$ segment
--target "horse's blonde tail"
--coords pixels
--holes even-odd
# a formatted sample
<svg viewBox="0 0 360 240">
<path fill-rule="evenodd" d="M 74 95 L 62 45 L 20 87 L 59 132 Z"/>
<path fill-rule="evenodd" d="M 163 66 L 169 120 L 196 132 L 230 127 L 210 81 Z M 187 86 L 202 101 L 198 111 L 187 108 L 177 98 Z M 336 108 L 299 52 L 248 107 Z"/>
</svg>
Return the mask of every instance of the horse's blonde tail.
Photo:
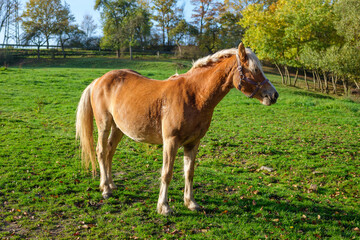
<svg viewBox="0 0 360 240">
<path fill-rule="evenodd" d="M 93 132 L 94 128 L 93 123 L 93 111 L 91 103 L 91 93 L 93 85 L 95 81 L 89 85 L 83 92 L 81 97 L 77 108 L 76 121 L 76 139 L 80 139 L 81 157 L 83 163 L 86 169 L 89 167 L 89 164 L 91 161 L 93 177 L 96 173 L 96 159 L 95 154 Z"/>
</svg>

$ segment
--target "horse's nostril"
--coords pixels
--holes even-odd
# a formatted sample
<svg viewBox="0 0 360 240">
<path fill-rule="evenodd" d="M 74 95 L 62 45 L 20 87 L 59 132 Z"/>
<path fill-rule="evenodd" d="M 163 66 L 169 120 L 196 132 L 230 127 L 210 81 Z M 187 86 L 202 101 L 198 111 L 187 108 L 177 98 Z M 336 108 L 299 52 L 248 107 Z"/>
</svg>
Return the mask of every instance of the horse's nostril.
<svg viewBox="0 0 360 240">
<path fill-rule="evenodd" d="M 277 99 L 279 95 L 278 92 L 276 92 L 275 91 L 274 96 L 275 101 Z"/>
</svg>

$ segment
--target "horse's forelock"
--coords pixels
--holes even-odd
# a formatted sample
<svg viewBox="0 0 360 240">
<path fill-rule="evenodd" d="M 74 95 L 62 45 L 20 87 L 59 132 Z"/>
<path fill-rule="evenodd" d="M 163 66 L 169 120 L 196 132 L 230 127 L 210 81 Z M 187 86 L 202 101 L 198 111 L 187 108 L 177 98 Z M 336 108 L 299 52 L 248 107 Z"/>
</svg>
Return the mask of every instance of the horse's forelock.
<svg viewBox="0 0 360 240">
<path fill-rule="evenodd" d="M 246 48 L 246 52 L 249 62 L 249 70 L 254 73 L 257 70 L 255 69 L 259 69 L 262 73 L 263 72 L 261 63 L 257 56 L 255 54 L 250 48 Z"/>
</svg>

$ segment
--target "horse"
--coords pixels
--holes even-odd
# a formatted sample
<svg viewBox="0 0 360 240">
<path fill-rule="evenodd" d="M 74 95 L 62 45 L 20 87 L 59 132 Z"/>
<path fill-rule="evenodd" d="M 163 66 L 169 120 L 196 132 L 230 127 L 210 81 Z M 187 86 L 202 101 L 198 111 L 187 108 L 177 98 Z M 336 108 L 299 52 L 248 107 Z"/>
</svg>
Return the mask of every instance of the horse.
<svg viewBox="0 0 360 240">
<path fill-rule="evenodd" d="M 91 163 L 93 174 L 96 173 L 96 154 L 100 171 L 100 189 L 105 199 L 111 196 L 113 190 L 117 188 L 112 178 L 112 159 L 117 146 L 124 134 L 135 141 L 163 145 L 163 163 L 161 173 L 160 191 L 157 206 L 157 213 L 168 216 L 172 211 L 168 203 L 168 187 L 172 178 L 174 162 L 178 148 L 184 146 L 184 175 L 185 179 L 184 198 L 184 205 L 191 210 L 200 210 L 200 205 L 195 201 L 193 190 L 194 163 L 200 141 L 204 136 L 210 125 L 214 109 L 217 105 L 232 88 L 236 88 L 250 98 L 256 98 L 263 104 L 268 106 L 275 103 L 279 95 L 275 88 L 265 76 L 259 60 L 251 50 L 240 43 L 238 48 L 222 50 L 212 55 L 197 60 L 189 71 L 183 74 L 171 76 L 169 79 L 161 81 L 148 78 L 132 70 L 126 69 L 110 71 L 92 82 L 83 92 L 77 108 L 76 121 L 76 139 L 80 138 L 81 156 L 86 167 Z M 98 139 L 95 154 L 93 133 L 94 129 L 93 118 L 95 118 L 98 134 Z"/>
</svg>

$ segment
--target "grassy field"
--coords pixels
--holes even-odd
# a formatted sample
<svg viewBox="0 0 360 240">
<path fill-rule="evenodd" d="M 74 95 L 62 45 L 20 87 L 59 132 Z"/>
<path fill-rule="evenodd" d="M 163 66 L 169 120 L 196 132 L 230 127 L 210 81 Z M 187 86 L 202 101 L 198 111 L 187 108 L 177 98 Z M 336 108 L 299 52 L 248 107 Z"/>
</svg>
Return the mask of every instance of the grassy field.
<svg viewBox="0 0 360 240">
<path fill-rule="evenodd" d="M 28 238 L 51 239 L 198 239 L 208 238 L 213 239 L 351 239 L 360 238 L 360 105 L 347 100 L 281 86 L 279 76 L 268 75 L 280 94 L 277 104 L 270 107 L 263 106 L 256 100 L 247 98 L 237 90 L 232 90 L 215 110 L 212 124 L 199 149 L 194 180 L 195 198 L 203 209 L 199 212 L 191 212 L 183 206 L 183 192 L 182 150 L 180 149 L 175 165 L 174 178 L 169 188 L 170 205 L 174 208 L 175 214 L 167 217 L 156 214 L 162 151 L 161 146 L 141 144 L 126 138 L 120 143 L 113 164 L 114 179 L 119 188 L 111 199 L 103 200 L 98 188 L 99 177 L 92 179 L 90 172 L 83 169 L 80 162 L 78 144 L 75 140 L 75 112 L 82 90 L 94 79 L 112 69 L 131 68 L 151 78 L 164 79 L 178 71 L 184 73 L 190 66 L 189 62 L 147 61 L 130 61 L 110 59 L 44 60 L 40 62 L 23 64 L 21 68 L 0 69 L 0 237 L 4 239 L 23 239 Z M 261 166 L 270 167 L 273 171 L 261 170 Z"/>
</svg>

